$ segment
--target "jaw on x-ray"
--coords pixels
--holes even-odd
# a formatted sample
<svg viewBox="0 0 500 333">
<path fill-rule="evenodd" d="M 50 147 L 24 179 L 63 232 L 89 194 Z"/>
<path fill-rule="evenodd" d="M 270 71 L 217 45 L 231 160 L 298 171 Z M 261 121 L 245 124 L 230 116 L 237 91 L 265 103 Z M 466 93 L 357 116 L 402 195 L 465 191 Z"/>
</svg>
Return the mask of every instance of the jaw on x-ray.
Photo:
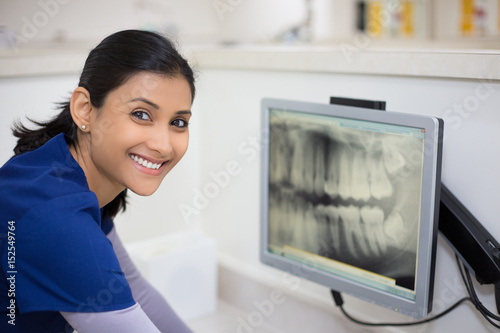
<svg viewBox="0 0 500 333">
<path fill-rule="evenodd" d="M 408 287 L 412 289 L 415 275 L 421 188 L 422 164 L 421 153 L 423 149 L 422 140 L 406 136 L 362 130 L 317 122 L 310 122 L 284 114 L 271 118 L 270 125 L 269 197 L 270 243 L 277 246 L 286 245 L 313 253 L 383 275 L 410 281 Z"/>
</svg>

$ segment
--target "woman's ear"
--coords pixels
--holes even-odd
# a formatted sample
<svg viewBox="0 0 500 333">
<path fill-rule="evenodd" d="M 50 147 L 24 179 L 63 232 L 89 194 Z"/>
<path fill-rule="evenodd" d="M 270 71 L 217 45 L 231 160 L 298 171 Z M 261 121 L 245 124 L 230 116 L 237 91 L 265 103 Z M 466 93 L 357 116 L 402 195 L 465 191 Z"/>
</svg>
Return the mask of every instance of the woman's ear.
<svg viewBox="0 0 500 333">
<path fill-rule="evenodd" d="M 81 130 L 86 131 L 90 128 L 91 116 L 92 106 L 88 90 L 82 87 L 77 87 L 73 92 L 70 102 L 70 111 L 74 122 Z"/>
</svg>

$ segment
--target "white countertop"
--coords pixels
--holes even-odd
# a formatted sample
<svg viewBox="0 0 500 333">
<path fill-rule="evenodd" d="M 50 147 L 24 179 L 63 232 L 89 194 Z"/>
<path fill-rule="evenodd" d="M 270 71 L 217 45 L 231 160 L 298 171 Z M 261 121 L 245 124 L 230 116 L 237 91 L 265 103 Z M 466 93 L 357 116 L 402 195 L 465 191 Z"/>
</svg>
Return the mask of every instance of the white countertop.
<svg viewBox="0 0 500 333">
<path fill-rule="evenodd" d="M 246 274 L 240 263 L 233 267 L 227 260 L 227 256 L 219 256 L 218 283 L 218 297 L 217 308 L 215 312 L 185 321 L 194 333 L 227 333 L 231 332 L 276 333 L 297 333 L 312 332 L 319 333 L 340 332 L 363 333 L 374 332 L 371 328 L 356 324 L 350 321 L 343 316 L 339 308 L 335 306 L 328 288 L 321 287 L 328 299 L 328 303 L 322 303 L 309 294 L 305 295 L 303 289 L 308 282 L 302 281 L 291 290 L 286 282 L 280 278 L 272 281 L 261 277 L 262 272 L 255 274 Z M 355 317 L 368 321 L 384 320 L 389 315 L 390 321 L 408 322 L 414 320 L 401 315 L 390 312 L 375 305 L 365 303 L 368 313 L 357 310 L 352 297 L 346 295 L 347 306 Z M 379 327 L 376 332 L 394 333 L 402 331 L 389 327 Z M 421 326 L 404 332 L 421 332 Z M 270 295 L 281 295 L 275 299 Z M 255 279 L 259 275 L 261 279 Z"/>
<path fill-rule="evenodd" d="M 217 310 L 215 313 L 203 316 L 187 321 L 186 324 L 192 329 L 194 333 L 226 333 L 243 331 L 243 329 L 238 326 L 242 326 L 241 321 L 237 318 L 244 318 L 248 314 L 233 305 L 223 300 L 218 300 L 217 306 Z M 252 327 L 252 333 L 285 333 L 283 331 L 273 327 L 266 323 L 261 323 L 263 324 L 256 327 Z"/>
<path fill-rule="evenodd" d="M 190 61 L 198 70 L 211 69 L 267 70 L 334 73 L 381 75 L 397 75 L 423 77 L 436 77 L 470 79 L 500 79 L 500 49 L 473 49 L 441 48 L 435 45 L 423 47 L 418 44 L 397 48 L 394 44 L 372 44 L 365 46 L 353 40 L 325 46 L 317 45 L 279 45 L 191 46 L 182 48 Z M 59 45 L 41 45 L 29 48 L 0 50 L 0 77 L 10 77 L 67 74 L 79 74 L 90 49 L 90 44 Z"/>
</svg>

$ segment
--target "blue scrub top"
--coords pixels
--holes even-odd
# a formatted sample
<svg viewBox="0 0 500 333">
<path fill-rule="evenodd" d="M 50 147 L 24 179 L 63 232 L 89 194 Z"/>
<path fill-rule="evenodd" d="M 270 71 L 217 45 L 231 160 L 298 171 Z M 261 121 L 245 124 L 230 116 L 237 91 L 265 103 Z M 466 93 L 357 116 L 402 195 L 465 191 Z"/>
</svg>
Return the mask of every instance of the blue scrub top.
<svg viewBox="0 0 500 333">
<path fill-rule="evenodd" d="M 60 134 L 38 149 L 12 158 L 0 169 L 0 332 L 73 332 L 59 312 L 99 312 L 123 309 L 135 305 L 130 288 L 121 269 L 111 244 L 106 235 L 112 227 L 112 220 L 101 222 L 101 211 L 95 194 L 90 191 L 83 171 L 71 155 L 65 136 Z"/>
</svg>

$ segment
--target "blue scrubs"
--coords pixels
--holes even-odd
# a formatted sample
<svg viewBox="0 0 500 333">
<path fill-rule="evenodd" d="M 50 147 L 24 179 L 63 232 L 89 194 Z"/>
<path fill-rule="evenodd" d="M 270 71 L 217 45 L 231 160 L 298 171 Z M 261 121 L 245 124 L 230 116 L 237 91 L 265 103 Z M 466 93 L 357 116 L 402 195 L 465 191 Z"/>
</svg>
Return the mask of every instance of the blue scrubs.
<svg viewBox="0 0 500 333">
<path fill-rule="evenodd" d="M 12 158 L 0 169 L 0 332 L 73 332 L 59 312 L 97 312 L 119 310 L 135 305 L 130 288 L 121 269 L 112 246 L 106 235 L 112 227 L 112 220 L 101 222 L 101 211 L 95 194 L 90 191 L 83 171 L 71 155 L 64 135 L 60 134 L 38 149 Z"/>
</svg>

